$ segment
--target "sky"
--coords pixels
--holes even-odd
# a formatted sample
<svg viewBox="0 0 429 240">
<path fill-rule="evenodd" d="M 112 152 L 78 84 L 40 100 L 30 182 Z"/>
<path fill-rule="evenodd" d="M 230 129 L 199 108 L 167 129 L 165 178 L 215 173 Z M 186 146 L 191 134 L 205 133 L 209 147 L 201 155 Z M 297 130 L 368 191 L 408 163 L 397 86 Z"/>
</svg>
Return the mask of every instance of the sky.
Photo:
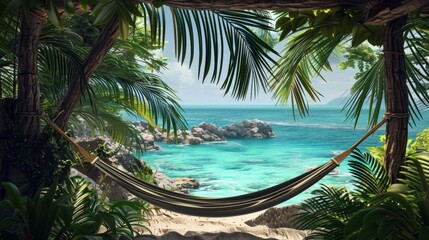
<svg viewBox="0 0 429 240">
<path fill-rule="evenodd" d="M 176 59 L 174 53 L 174 41 L 172 31 L 172 26 L 167 26 L 166 39 L 167 43 L 161 54 L 165 57 L 169 58 L 167 69 L 163 70 L 160 76 L 167 84 L 177 91 L 177 94 L 181 101 L 179 103 L 182 105 L 272 105 L 276 105 L 277 100 L 272 98 L 271 92 L 266 94 L 261 91 L 257 97 L 252 99 L 248 98 L 244 100 L 237 100 L 228 95 L 224 95 L 224 91 L 220 89 L 220 85 L 215 85 L 207 81 L 203 84 L 201 79 L 197 77 L 197 68 L 194 64 L 190 69 L 186 61 L 182 66 Z M 320 102 L 314 103 L 309 100 L 309 104 L 323 105 L 336 98 L 347 95 L 347 93 L 354 81 L 354 77 L 356 70 L 350 69 L 342 71 L 336 68 L 336 64 L 332 63 L 333 72 L 326 72 L 323 75 L 327 82 L 323 81 L 322 79 L 318 78 L 312 80 L 314 86 L 322 95 Z M 280 52 L 282 47 L 277 46 L 275 49 Z"/>
</svg>

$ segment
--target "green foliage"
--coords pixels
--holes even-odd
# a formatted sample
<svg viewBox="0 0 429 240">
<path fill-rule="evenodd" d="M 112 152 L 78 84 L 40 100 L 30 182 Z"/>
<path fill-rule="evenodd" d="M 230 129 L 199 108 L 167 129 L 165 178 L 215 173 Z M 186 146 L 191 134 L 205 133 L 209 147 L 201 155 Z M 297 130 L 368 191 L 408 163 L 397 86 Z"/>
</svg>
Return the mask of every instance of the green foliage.
<svg viewBox="0 0 429 240">
<path fill-rule="evenodd" d="M 384 103 L 385 98 L 384 75 L 384 57 L 378 49 L 365 43 L 355 47 L 351 46 L 343 48 L 345 60 L 339 64 L 340 69 L 353 68 L 357 65 L 359 70 L 355 77 L 356 81 L 351 90 L 351 95 L 349 99 L 345 104 L 344 109 L 348 109 L 347 114 L 347 118 L 354 118 L 357 124 L 363 106 L 368 103 L 370 108 L 369 111 L 368 122 L 371 126 L 377 123 L 381 107 Z M 421 24 L 418 19 L 411 19 L 405 32 L 406 72 L 407 70 L 408 93 L 410 101 L 409 110 L 413 122 L 421 118 L 420 109 L 426 108 L 429 103 L 429 95 L 427 91 L 428 72 L 427 69 L 428 63 L 427 56 L 429 56 L 428 47 L 427 34 L 420 29 Z"/>
<path fill-rule="evenodd" d="M 0 122 L 4 123 L 0 132 L 0 155 L 6 159 L 7 161 L 4 166 L 8 166 L 12 168 L 19 168 L 33 183 L 37 183 L 37 186 L 43 183 L 52 184 L 56 178 L 61 182 L 65 179 L 63 178 L 68 175 L 71 165 L 75 160 L 74 155 L 68 143 L 64 140 L 60 140 L 56 141 L 52 136 L 50 132 L 45 132 L 41 133 L 40 140 L 43 144 L 37 144 L 30 143 L 23 138 L 16 129 L 16 126 L 12 119 L 5 118 Z M 29 189 L 29 193 L 35 193 L 37 189 Z M 35 155 L 38 161 L 35 161 Z"/>
<path fill-rule="evenodd" d="M 323 35 L 330 38 L 332 37 L 348 35 L 352 35 L 352 45 L 357 46 L 366 40 L 375 45 L 381 45 L 383 42 L 384 26 L 368 26 L 359 24 L 362 11 L 347 9 L 336 9 L 313 10 L 292 11 L 286 12 L 277 12 L 276 28 L 281 31 L 280 40 L 284 39 L 289 36 L 301 31 L 305 31 L 315 29 Z"/>
<path fill-rule="evenodd" d="M 0 202 L 0 206 L 2 209 L 11 210 L 12 212 L 11 216 L 7 216 L 3 218 L 0 231 L 9 234 L 16 234 L 16 237 L 22 236 L 26 236 L 26 239 L 48 239 L 51 229 L 54 225 L 55 220 L 61 208 L 65 206 L 64 203 L 67 200 L 68 196 L 62 196 L 58 198 L 55 198 L 55 194 L 57 189 L 57 184 L 55 183 L 44 192 L 40 187 L 33 199 L 21 195 L 18 189 L 15 185 L 6 182 L 2 184 L 6 192 L 6 198 Z M 12 226 L 16 226 L 16 228 L 11 228 L 12 232 L 7 230 Z"/>
<path fill-rule="evenodd" d="M 89 239 L 117 239 L 122 236 L 128 239 L 133 239 L 137 232 L 137 229 L 143 230 L 147 221 L 146 217 L 148 204 L 137 201 L 119 201 L 105 202 L 99 199 L 95 190 L 90 188 L 90 184 L 79 177 L 74 177 L 67 180 L 64 186 L 59 187 L 55 184 L 47 189 L 40 189 L 33 199 L 21 195 L 16 187 L 10 183 L 3 183 L 6 193 L 6 198 L 0 202 L 0 207 L 5 213 L 4 217 L 0 222 L 0 236 L 7 236 L 11 239 L 21 239 L 22 237 L 34 239 Z M 100 232 L 101 227 L 105 227 L 105 231 Z"/>
<path fill-rule="evenodd" d="M 352 215 L 364 206 L 364 203 L 356 199 L 356 196 L 350 191 L 343 187 L 332 188 L 323 185 L 321 188 L 313 192 L 316 196 L 307 200 L 302 203 L 303 210 L 299 213 L 298 213 L 294 219 L 297 223 L 300 229 L 311 229 L 312 231 L 310 235 L 305 238 L 308 239 L 343 239 L 343 233 L 345 225 Z"/>
<path fill-rule="evenodd" d="M 135 170 L 133 174 L 133 175 L 141 180 L 154 185 L 157 185 L 157 183 L 155 180 L 153 171 L 149 165 L 145 163 L 142 164 L 144 165 L 140 168 Z"/>
<path fill-rule="evenodd" d="M 308 98 L 315 102 L 319 100 L 320 95 L 312 85 L 312 78 L 319 77 L 323 79 L 322 71 L 332 71 L 329 60 L 333 55 L 340 54 L 338 46 L 346 42 L 352 42 L 352 47 L 358 47 L 363 41 L 368 41 L 374 45 L 382 45 L 384 26 L 368 26 L 359 24 L 362 12 L 356 10 L 344 9 L 327 9 L 325 10 L 287 11 L 282 11 L 276 12 L 276 28 L 281 32 L 280 39 L 287 39 L 282 56 L 278 62 L 277 66 L 273 67 L 274 76 L 270 83 L 271 88 L 280 104 L 287 104 L 290 100 L 294 111 L 296 107 L 301 116 L 307 115 L 309 109 Z"/>
<path fill-rule="evenodd" d="M 368 203 L 369 206 L 357 212 L 350 220 L 347 224 L 344 233 L 347 239 L 360 239 L 364 237 L 374 239 L 425 239 L 429 237 L 428 233 L 429 225 L 429 190 L 428 186 L 429 174 L 429 170 L 427 167 L 429 164 L 429 153 L 425 151 L 412 154 L 406 158 L 401 174 L 403 175 L 399 183 L 391 185 L 387 191 L 372 198 Z"/>
<path fill-rule="evenodd" d="M 410 144 L 409 151 L 414 152 L 425 150 L 423 151 L 429 151 L 429 128 L 427 128 L 417 134 L 414 142 Z"/>
<path fill-rule="evenodd" d="M 379 50 L 375 49 L 367 43 L 363 43 L 355 47 L 347 46 L 343 46 L 340 52 L 342 53 L 342 57 L 345 58 L 345 61 L 340 62 L 338 66 L 340 70 L 344 70 L 348 68 L 353 68 L 357 67 L 359 71 L 355 77 L 355 78 L 359 78 L 359 74 L 361 74 L 366 71 L 367 71 L 379 61 L 377 60 L 381 57 L 380 54 L 381 54 Z"/>
<path fill-rule="evenodd" d="M 301 228 L 313 231 L 306 239 L 414 239 L 419 240 L 428 238 L 429 222 L 429 152 L 424 149 L 427 145 L 429 132 L 425 130 L 417 136 L 416 140 L 412 145 L 410 140 L 406 158 L 401 169 L 399 183 L 391 184 L 386 172 L 382 165 L 382 159 L 376 158 L 383 156 L 383 152 L 376 148 L 371 148 L 374 157 L 367 153 L 363 153 L 358 150 L 354 151 L 349 162 L 351 176 L 354 190 L 348 190 L 343 187 L 332 187 L 324 186 L 313 192 L 316 196 L 307 200 L 302 205 L 304 210 L 295 218 Z"/>
<path fill-rule="evenodd" d="M 274 49 L 256 35 L 252 29 L 260 29 L 264 31 L 271 31 L 270 19 L 266 14 L 261 11 L 256 12 L 246 11 L 199 11 L 179 9 L 171 9 L 172 13 L 174 26 L 175 48 L 177 58 L 183 64 L 188 56 L 189 66 L 196 63 L 198 67 L 198 76 L 203 79 L 203 83 L 208 77 L 211 83 L 221 84 L 221 87 L 226 94 L 231 93 L 233 97 L 240 99 L 244 99 L 249 95 L 254 98 L 260 90 L 267 91 L 267 79 L 269 75 L 267 73 L 274 61 L 269 53 L 276 53 Z M 223 66 L 227 65 L 226 72 Z M 220 78 L 224 79 L 222 83 Z M 195 49 L 199 49 L 198 53 Z"/>
<path fill-rule="evenodd" d="M 408 139 L 407 143 L 406 156 L 409 156 L 417 152 L 424 151 L 429 151 L 429 128 L 427 128 L 417 134 L 415 139 Z M 377 146 L 367 147 L 367 149 L 373 157 L 382 161 L 384 160 L 385 148 L 386 136 L 381 134 L 380 139 L 380 143 L 383 145 Z"/>
<path fill-rule="evenodd" d="M 344 229 L 349 220 L 353 217 L 356 212 L 363 208 L 371 197 L 386 191 L 389 184 L 388 177 L 379 161 L 368 154 L 355 150 L 352 155 L 353 159 L 349 161 L 350 168 L 350 172 L 352 176 L 352 182 L 356 189 L 354 191 L 341 187 L 333 187 L 323 186 L 312 193 L 316 196 L 304 201 L 303 205 L 303 211 L 297 214 L 296 220 L 301 229 L 308 229 L 315 230 L 305 239 L 344 239 Z"/>
<path fill-rule="evenodd" d="M 348 163 L 350 167 L 350 172 L 352 175 L 352 182 L 356 189 L 355 191 L 361 200 L 366 201 L 379 194 L 384 193 L 391 184 L 389 178 L 380 161 L 369 154 L 360 152 L 360 150 L 356 150 L 352 153 L 351 158 Z"/>
<path fill-rule="evenodd" d="M 312 85 L 312 80 L 317 77 L 325 80 L 322 75 L 322 71 L 332 71 L 330 63 L 334 57 L 340 56 L 340 69 L 357 66 L 359 73 L 355 75 L 356 81 L 351 90 L 351 96 L 343 108 L 347 110 L 347 118 L 354 118 L 357 124 L 364 105 L 369 104 L 369 116 L 367 121 L 370 126 L 377 123 L 385 100 L 384 73 L 384 56 L 378 49 L 384 42 L 384 25 L 362 25 L 361 20 L 366 12 L 358 9 L 327 9 L 325 10 L 285 11 L 276 11 L 276 27 L 280 32 L 280 40 L 287 40 L 282 55 L 277 65 L 273 68 L 274 76 L 270 83 L 271 88 L 280 105 L 291 102 L 294 112 L 296 108 L 301 116 L 305 116 L 309 110 L 308 100 L 318 101 L 321 96 Z M 420 110 L 429 105 L 429 95 L 426 87 L 428 80 L 428 53 L 427 19 L 422 17 L 417 13 L 411 13 L 404 31 L 405 39 L 406 66 L 408 86 L 408 94 L 410 101 L 409 108 L 412 122 L 421 118 Z M 341 61 L 344 56 L 346 61 Z"/>
</svg>

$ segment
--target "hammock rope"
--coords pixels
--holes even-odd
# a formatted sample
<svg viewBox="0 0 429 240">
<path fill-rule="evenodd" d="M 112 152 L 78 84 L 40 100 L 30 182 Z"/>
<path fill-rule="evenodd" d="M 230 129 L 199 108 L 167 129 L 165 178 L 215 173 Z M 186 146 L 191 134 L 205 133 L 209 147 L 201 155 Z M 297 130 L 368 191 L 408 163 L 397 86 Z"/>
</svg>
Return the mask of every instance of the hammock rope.
<svg viewBox="0 0 429 240">
<path fill-rule="evenodd" d="M 95 167 L 110 177 L 122 187 L 137 197 L 157 206 L 171 211 L 194 216 L 215 217 L 221 217 L 234 216 L 251 213 L 269 208 L 279 204 L 299 194 L 316 183 L 334 169 L 360 144 L 384 124 L 394 114 L 385 114 L 379 123 L 367 132 L 355 143 L 349 148 L 324 164 L 314 169 L 294 178 L 274 186 L 250 193 L 237 196 L 220 198 L 210 198 L 187 195 L 167 190 L 145 182 L 109 164 L 90 153 L 74 141 L 60 128 L 42 113 L 41 118 L 73 146 L 76 151 L 80 153 Z"/>
</svg>

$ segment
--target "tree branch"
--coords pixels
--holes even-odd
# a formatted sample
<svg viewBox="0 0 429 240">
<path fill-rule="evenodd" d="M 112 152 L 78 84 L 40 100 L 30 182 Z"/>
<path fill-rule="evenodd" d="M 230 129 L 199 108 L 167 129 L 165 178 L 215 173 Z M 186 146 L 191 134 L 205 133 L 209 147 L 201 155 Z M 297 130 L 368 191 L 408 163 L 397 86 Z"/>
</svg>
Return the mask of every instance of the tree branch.
<svg viewBox="0 0 429 240">
<path fill-rule="evenodd" d="M 411 12 L 424 7 L 429 4 L 429 0 L 395 0 L 393 1 L 385 1 L 372 7 L 367 13 L 366 19 L 363 20 L 364 23 L 378 25 L 385 24 L 397 18 L 407 15 Z"/>
<path fill-rule="evenodd" d="M 83 72 L 84 76 L 77 74 L 73 78 L 67 92 L 61 101 L 54 116 L 56 117 L 55 122 L 60 128 L 64 127 L 67 123 L 79 100 L 82 95 L 83 91 L 88 84 L 91 77 L 105 57 L 115 42 L 119 34 L 119 19 L 118 14 L 115 14 L 104 27 L 85 60 L 83 64 Z"/>
</svg>

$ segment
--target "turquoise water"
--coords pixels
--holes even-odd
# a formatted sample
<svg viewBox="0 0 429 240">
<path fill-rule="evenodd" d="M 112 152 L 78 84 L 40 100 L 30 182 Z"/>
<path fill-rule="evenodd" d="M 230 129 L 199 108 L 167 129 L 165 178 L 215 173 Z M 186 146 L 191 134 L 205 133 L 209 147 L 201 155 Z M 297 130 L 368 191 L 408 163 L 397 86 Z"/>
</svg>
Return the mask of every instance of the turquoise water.
<svg viewBox="0 0 429 240">
<path fill-rule="evenodd" d="M 341 107 L 327 106 L 313 106 L 308 117 L 294 120 L 291 110 L 284 107 L 264 106 L 189 106 L 184 108 L 189 127 L 204 122 L 211 122 L 221 126 L 248 119 L 257 119 L 271 123 L 277 137 L 266 139 L 248 139 L 230 140 L 226 142 L 187 146 L 158 143 L 163 147 L 163 151 L 150 151 L 145 153 L 140 157 L 156 170 L 160 171 L 171 177 L 194 177 L 202 184 L 199 189 L 190 191 L 192 195 L 212 197 L 232 196 L 251 192 L 274 185 L 306 172 L 309 167 L 321 165 L 354 143 L 366 130 L 366 123 L 362 122 L 355 130 L 352 122 L 345 122 L 345 113 L 341 111 Z M 339 173 L 334 175 L 328 175 L 313 187 L 284 204 L 298 203 L 311 196 L 311 190 L 322 184 L 351 186 L 347 160 L 339 168 Z M 418 123 L 410 132 L 409 136 L 414 137 L 416 133 L 428 126 L 429 113 L 425 112 L 426 118 Z M 361 147 L 379 145 L 379 135 L 385 133 L 383 129 L 365 141 Z"/>
</svg>

